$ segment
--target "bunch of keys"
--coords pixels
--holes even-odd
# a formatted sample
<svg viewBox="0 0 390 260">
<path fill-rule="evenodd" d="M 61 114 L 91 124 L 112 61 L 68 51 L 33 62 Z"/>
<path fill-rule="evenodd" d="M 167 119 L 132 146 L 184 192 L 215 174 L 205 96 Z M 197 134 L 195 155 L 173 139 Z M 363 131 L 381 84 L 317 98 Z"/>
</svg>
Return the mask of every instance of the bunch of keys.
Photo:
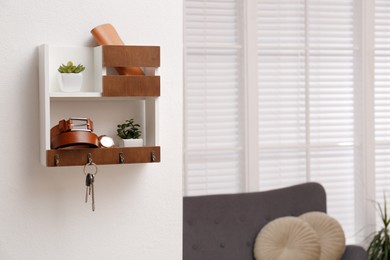
<svg viewBox="0 0 390 260">
<path fill-rule="evenodd" d="M 95 206 L 94 187 L 94 183 L 95 177 L 97 173 L 97 168 L 96 164 L 90 161 L 84 167 L 84 173 L 86 177 L 85 183 L 86 185 L 85 204 L 86 203 L 88 202 L 88 198 L 91 194 L 92 200 L 92 211 L 95 211 Z M 87 166 L 94 166 L 95 168 L 94 174 L 86 171 Z"/>
</svg>

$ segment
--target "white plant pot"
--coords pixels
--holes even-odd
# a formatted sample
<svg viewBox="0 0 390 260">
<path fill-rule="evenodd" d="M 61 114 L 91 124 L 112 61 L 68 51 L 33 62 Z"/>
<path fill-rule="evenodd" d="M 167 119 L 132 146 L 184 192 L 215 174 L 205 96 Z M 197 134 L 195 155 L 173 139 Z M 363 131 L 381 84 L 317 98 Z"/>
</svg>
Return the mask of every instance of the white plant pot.
<svg viewBox="0 0 390 260">
<path fill-rule="evenodd" d="M 61 82 L 60 87 L 61 91 L 66 92 L 79 92 L 81 89 L 82 84 L 83 80 L 83 74 L 81 73 L 61 73 Z"/>
<path fill-rule="evenodd" d="M 143 146 L 143 139 L 120 139 L 119 142 L 119 146 L 122 147 L 139 147 Z"/>
</svg>

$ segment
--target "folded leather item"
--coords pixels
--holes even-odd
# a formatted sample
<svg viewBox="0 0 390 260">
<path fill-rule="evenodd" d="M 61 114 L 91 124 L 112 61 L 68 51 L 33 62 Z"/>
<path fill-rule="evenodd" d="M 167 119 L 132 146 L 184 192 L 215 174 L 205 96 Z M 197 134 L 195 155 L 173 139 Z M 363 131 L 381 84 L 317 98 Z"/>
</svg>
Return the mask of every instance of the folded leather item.
<svg viewBox="0 0 390 260">
<path fill-rule="evenodd" d="M 68 147 L 77 148 L 95 148 L 99 147 L 99 140 L 97 135 L 93 133 L 89 132 L 81 131 L 71 131 L 69 132 L 65 132 L 58 135 L 54 136 L 51 137 L 51 148 L 54 149 L 64 148 Z"/>
<path fill-rule="evenodd" d="M 69 118 L 69 120 L 63 120 L 59 121 L 59 128 L 60 132 L 75 131 L 93 131 L 93 123 L 90 119 L 86 118 L 81 118 L 71 117 L 73 118 Z M 78 124 L 76 122 L 83 122 Z"/>
<path fill-rule="evenodd" d="M 111 24 L 107 23 L 108 24 L 104 24 L 97 26 L 91 30 L 91 33 L 99 45 L 124 45 L 124 43 L 120 37 L 116 30 Z M 116 67 L 117 72 L 121 75 L 143 75 L 145 74 L 140 67 Z"/>
<path fill-rule="evenodd" d="M 93 129 L 93 123 L 90 119 L 86 118 L 77 118 L 73 117 L 68 120 L 60 120 L 58 125 L 52 127 L 50 131 L 51 141 L 51 149 L 70 148 L 95 148 L 99 147 L 99 139 L 96 134 L 92 133 Z M 82 123 L 76 124 L 77 121 L 83 122 Z"/>
</svg>

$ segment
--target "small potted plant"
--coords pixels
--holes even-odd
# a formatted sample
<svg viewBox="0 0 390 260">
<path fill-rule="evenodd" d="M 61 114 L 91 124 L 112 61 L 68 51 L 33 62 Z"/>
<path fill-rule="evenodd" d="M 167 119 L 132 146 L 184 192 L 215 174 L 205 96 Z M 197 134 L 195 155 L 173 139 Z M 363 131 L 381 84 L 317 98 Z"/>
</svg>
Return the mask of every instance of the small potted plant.
<svg viewBox="0 0 390 260">
<path fill-rule="evenodd" d="M 387 205 L 385 195 L 384 197 L 384 206 L 383 210 L 381 206 L 378 202 L 378 206 L 380 213 L 382 224 L 383 224 L 381 229 L 375 233 L 368 248 L 368 250 L 369 260 L 385 260 L 390 259 L 390 236 L 389 229 L 390 219 L 387 214 Z"/>
<path fill-rule="evenodd" d="M 85 69 L 85 67 L 81 64 L 77 65 L 77 66 L 73 65 L 72 61 L 68 61 L 66 65 L 62 64 L 58 69 L 58 70 L 61 74 L 61 78 L 62 80 L 60 86 L 61 90 L 64 92 L 75 92 L 80 91 L 82 85 L 83 77 L 82 73 Z"/>
<path fill-rule="evenodd" d="M 117 135 L 121 138 L 120 141 L 120 145 L 118 146 L 125 147 L 134 147 L 143 146 L 143 139 L 139 137 L 141 137 L 141 133 L 143 133 L 139 130 L 140 126 L 140 125 L 134 122 L 134 119 L 129 119 L 131 120 L 126 120 L 125 123 L 117 125 Z"/>
</svg>

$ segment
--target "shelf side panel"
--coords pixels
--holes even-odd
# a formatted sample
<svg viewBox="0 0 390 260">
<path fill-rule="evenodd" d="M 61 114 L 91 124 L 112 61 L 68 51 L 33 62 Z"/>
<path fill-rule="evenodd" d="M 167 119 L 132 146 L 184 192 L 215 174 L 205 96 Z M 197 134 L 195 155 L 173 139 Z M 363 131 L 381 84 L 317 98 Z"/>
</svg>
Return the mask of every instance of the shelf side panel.
<svg viewBox="0 0 390 260">
<path fill-rule="evenodd" d="M 49 64 L 48 57 L 49 48 L 48 45 L 40 45 L 39 48 L 39 98 L 40 120 L 40 159 L 42 165 L 46 165 L 46 158 L 45 153 L 47 149 L 50 149 L 50 137 L 48 133 L 50 132 L 50 111 L 49 88 L 49 77 L 47 72 Z"/>
<path fill-rule="evenodd" d="M 145 126 L 146 130 L 145 137 L 145 145 L 148 146 L 154 146 L 159 145 L 159 130 L 158 132 L 159 126 L 159 112 L 158 99 L 156 98 L 146 98 L 145 101 Z"/>
<path fill-rule="evenodd" d="M 97 92 L 102 93 L 102 75 L 106 75 L 106 69 L 107 68 L 103 67 L 102 60 L 102 46 L 100 46 L 93 48 L 94 66 L 94 76 L 95 88 Z"/>
</svg>

